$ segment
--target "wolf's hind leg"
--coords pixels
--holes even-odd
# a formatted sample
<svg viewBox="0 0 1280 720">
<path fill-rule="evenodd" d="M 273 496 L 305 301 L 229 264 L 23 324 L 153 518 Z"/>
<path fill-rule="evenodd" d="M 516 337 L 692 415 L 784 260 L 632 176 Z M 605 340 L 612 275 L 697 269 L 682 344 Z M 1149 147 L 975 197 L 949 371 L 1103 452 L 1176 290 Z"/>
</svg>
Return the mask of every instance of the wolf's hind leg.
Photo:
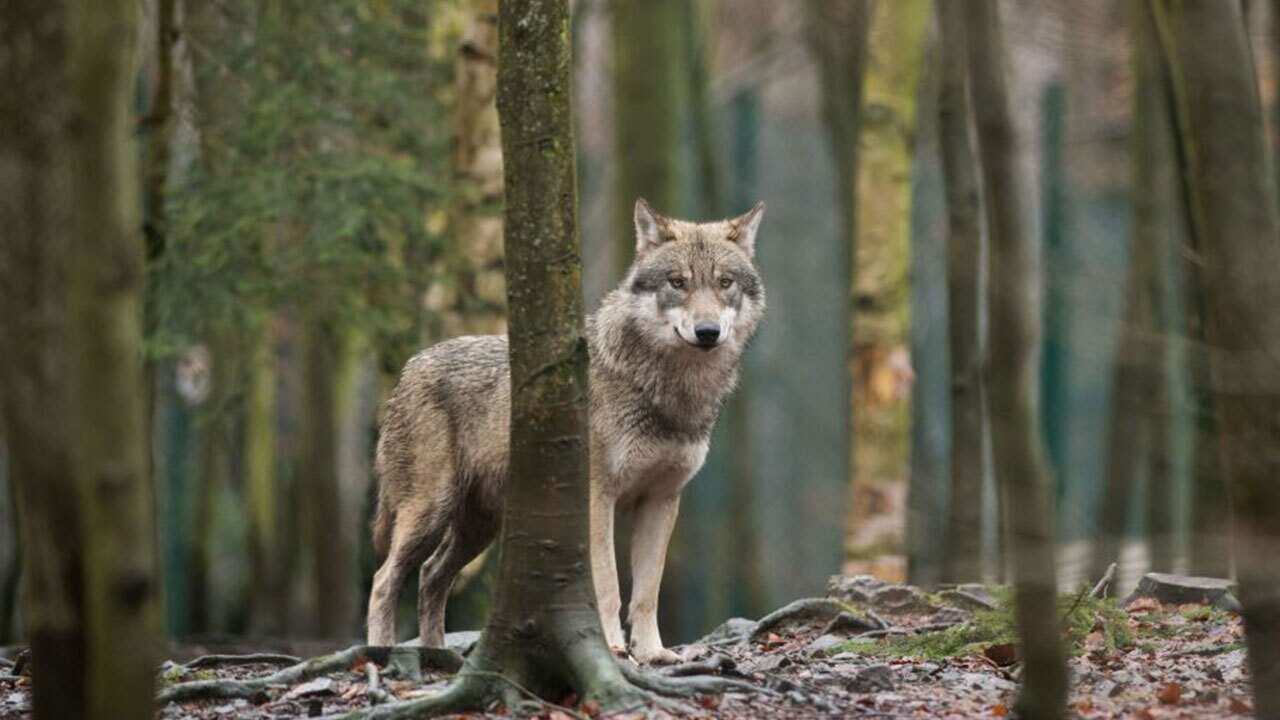
<svg viewBox="0 0 1280 720">
<path fill-rule="evenodd" d="M 436 551 L 421 565 L 419 579 L 418 611 L 419 615 L 419 636 L 424 647 L 440 647 L 444 646 L 445 613 L 448 596 L 458 573 L 488 546 L 496 533 L 496 529 L 491 523 L 481 522 L 465 530 L 459 530 L 456 522 L 448 530 Z"/>
<path fill-rule="evenodd" d="M 367 641 L 369 645 L 387 646 L 396 644 L 395 616 L 400 592 L 405 580 L 419 563 L 433 551 L 439 542 L 439 531 L 420 521 L 419 517 L 402 517 L 398 517 L 387 556 L 375 574 L 370 595 L 367 619 L 368 628 Z"/>
</svg>

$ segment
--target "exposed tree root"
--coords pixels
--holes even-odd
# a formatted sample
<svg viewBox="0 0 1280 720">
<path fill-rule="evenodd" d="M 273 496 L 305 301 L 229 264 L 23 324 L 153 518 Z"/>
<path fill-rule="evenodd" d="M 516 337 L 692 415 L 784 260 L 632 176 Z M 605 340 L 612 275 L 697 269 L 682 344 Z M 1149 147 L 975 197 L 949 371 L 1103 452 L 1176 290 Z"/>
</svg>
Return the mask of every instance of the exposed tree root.
<svg viewBox="0 0 1280 720">
<path fill-rule="evenodd" d="M 772 694 L 772 691 L 742 680 L 706 675 L 680 676 L 667 676 L 648 673 L 626 663 L 618 663 L 624 677 L 632 684 L 639 688 L 666 696 L 689 697 L 701 694 L 720 694 L 731 691 Z"/>
<path fill-rule="evenodd" d="M 802 621 L 819 620 L 828 620 L 849 609 L 841 602 L 827 598 L 804 598 L 792 602 L 770 613 L 761 619 L 751 633 L 750 638 L 755 639 L 761 637 L 766 633 L 786 622 L 794 620 Z"/>
<path fill-rule="evenodd" d="M 162 690 L 157 697 L 157 703 L 163 705 L 172 702 L 199 699 L 251 698 L 262 695 L 273 686 L 290 685 L 309 678 L 335 671 L 349 669 L 362 658 L 384 665 L 390 657 L 391 648 L 385 647 L 357 645 L 339 652 L 306 660 L 266 676 L 245 680 L 205 680 L 177 683 Z M 418 648 L 422 667 L 432 667 L 452 672 L 462 665 L 462 658 L 455 653 L 437 648 Z"/>
<path fill-rule="evenodd" d="M 290 655 L 267 653 L 237 655 L 214 654 L 198 657 L 184 664 L 185 668 L 191 670 L 215 667 L 255 664 L 268 664 L 285 666 L 298 664 L 302 662 L 302 658 Z"/>
</svg>

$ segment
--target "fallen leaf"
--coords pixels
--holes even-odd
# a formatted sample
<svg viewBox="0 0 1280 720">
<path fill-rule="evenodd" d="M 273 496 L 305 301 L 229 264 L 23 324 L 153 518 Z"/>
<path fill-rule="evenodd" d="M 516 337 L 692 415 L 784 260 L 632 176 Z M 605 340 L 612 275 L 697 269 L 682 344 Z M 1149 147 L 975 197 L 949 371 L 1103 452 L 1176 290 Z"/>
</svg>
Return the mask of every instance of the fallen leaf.
<svg viewBox="0 0 1280 720">
<path fill-rule="evenodd" d="M 1182 695 L 1182 688 L 1180 684 L 1172 682 L 1163 685 L 1157 693 L 1157 698 L 1162 704 L 1171 705 L 1179 705 Z"/>
<path fill-rule="evenodd" d="M 1229 707 L 1231 712 L 1235 714 L 1246 715 L 1252 713 L 1252 708 L 1250 704 L 1236 697 L 1230 698 Z"/>
<path fill-rule="evenodd" d="M 699 695 L 696 700 L 699 705 L 708 710 L 714 710 L 718 708 L 720 704 L 720 697 L 715 695 Z"/>
<path fill-rule="evenodd" d="M 1135 720 L 1155 720 L 1155 716 L 1150 709 L 1144 708 L 1135 712 L 1134 716 Z"/>
<path fill-rule="evenodd" d="M 548 720 L 573 720 L 572 716 L 560 710 L 552 710 L 548 716 Z"/>
<path fill-rule="evenodd" d="M 595 717 L 600 714 L 600 707 L 599 703 L 593 700 L 588 700 L 580 706 L 581 711 L 586 715 L 590 717 Z"/>
<path fill-rule="evenodd" d="M 1011 643 L 1004 643 L 1002 644 L 994 644 L 986 647 L 983 651 L 984 656 L 990 660 L 999 667 L 1005 667 L 1013 664 L 1018 660 L 1016 646 Z"/>
<path fill-rule="evenodd" d="M 1141 597 L 1136 599 L 1125 608 L 1130 614 L 1143 613 L 1147 613 L 1160 610 L 1161 606 L 1160 602 L 1153 598 L 1149 597 Z"/>
<path fill-rule="evenodd" d="M 997 703 L 996 705 L 992 706 L 990 714 L 995 717 L 1006 717 L 1009 713 L 1008 707 L 1002 703 Z"/>
</svg>

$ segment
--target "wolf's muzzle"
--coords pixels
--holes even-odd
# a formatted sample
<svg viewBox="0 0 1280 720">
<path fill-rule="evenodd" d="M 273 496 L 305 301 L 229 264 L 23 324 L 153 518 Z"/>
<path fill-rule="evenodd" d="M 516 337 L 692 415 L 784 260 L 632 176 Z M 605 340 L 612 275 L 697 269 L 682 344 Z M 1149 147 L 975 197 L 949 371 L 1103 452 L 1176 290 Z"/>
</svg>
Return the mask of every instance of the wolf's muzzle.
<svg viewBox="0 0 1280 720">
<path fill-rule="evenodd" d="M 695 324 L 694 330 L 697 342 L 700 347 L 706 348 L 710 348 L 716 345 L 721 333 L 720 327 L 718 323 L 713 321 L 703 321 Z"/>
</svg>

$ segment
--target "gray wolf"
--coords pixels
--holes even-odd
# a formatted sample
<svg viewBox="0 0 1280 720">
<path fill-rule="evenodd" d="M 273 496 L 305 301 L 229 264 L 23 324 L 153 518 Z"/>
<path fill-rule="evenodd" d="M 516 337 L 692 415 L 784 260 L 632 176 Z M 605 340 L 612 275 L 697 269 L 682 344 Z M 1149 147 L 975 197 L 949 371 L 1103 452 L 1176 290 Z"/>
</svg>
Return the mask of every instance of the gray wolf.
<svg viewBox="0 0 1280 720">
<path fill-rule="evenodd" d="M 641 199 L 635 205 L 636 258 L 619 287 L 608 294 L 586 325 L 590 359 L 590 511 L 592 572 L 605 639 L 616 653 L 625 651 L 614 541 L 614 509 L 634 505 L 630 653 L 639 662 L 673 662 L 680 659 L 661 643 L 656 617 L 660 581 L 682 489 L 704 462 L 711 432 L 722 405 L 737 382 L 741 355 L 766 310 L 764 286 L 753 261 L 763 202 L 741 216 L 720 222 L 692 223 L 662 216 Z M 419 567 L 419 633 L 424 646 L 443 645 L 445 603 L 456 574 L 488 545 L 496 534 L 508 462 L 510 391 L 507 337 L 470 335 L 439 343 L 410 359 L 388 403 L 377 448 L 378 506 L 374 524 L 374 546 L 383 560 L 374 577 L 368 612 L 368 643 L 387 646 L 395 643 L 395 607 L 402 582 Z"/>
</svg>

